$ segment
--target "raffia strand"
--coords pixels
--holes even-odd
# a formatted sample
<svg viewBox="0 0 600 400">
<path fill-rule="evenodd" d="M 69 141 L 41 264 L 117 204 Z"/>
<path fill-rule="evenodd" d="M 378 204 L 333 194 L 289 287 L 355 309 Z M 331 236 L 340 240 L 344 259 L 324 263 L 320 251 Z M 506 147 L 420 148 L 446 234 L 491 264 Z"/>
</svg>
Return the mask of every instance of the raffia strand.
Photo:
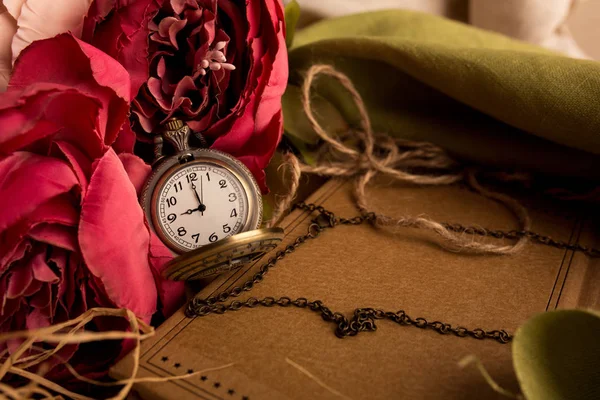
<svg viewBox="0 0 600 400">
<path fill-rule="evenodd" d="M 50 358 L 56 358 L 70 371 L 75 378 L 87 383 L 99 386 L 122 386 L 120 390 L 112 399 L 121 400 L 127 397 L 134 384 L 144 382 L 165 382 L 190 378 L 207 372 L 232 367 L 232 363 L 182 375 L 167 377 L 137 377 L 139 371 L 141 352 L 141 342 L 151 337 L 155 334 L 154 328 L 141 321 L 132 311 L 124 309 L 95 308 L 87 311 L 75 319 L 43 328 L 33 330 L 12 332 L 0 335 L 0 343 L 12 339 L 24 339 L 23 343 L 11 354 L 5 351 L 0 358 L 3 362 L 0 367 L 0 398 L 17 399 L 31 399 L 36 398 L 51 399 L 63 397 L 79 400 L 92 400 L 87 396 L 75 393 L 44 377 L 47 371 L 45 362 Z M 111 382 L 101 382 L 82 376 L 70 365 L 57 354 L 59 350 L 68 344 L 79 344 L 89 342 L 130 339 L 134 340 L 135 346 L 131 353 L 133 358 L 133 365 L 130 377 L 119 381 Z M 126 319 L 129 323 L 129 331 L 89 332 L 82 329 L 96 317 L 116 317 Z M 2 382 L 9 373 L 27 379 L 29 383 L 20 387 L 14 387 Z M 41 342 L 56 345 L 50 350 L 44 350 L 34 345 Z M 30 371 L 34 367 L 38 367 L 36 372 Z"/>
</svg>

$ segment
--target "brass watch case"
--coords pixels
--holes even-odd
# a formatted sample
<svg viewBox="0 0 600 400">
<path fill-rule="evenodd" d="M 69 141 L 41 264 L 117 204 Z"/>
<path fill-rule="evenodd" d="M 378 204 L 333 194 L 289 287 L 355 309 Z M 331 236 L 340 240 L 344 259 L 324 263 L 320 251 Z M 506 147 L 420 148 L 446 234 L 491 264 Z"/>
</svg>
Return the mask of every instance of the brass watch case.
<svg viewBox="0 0 600 400">
<path fill-rule="evenodd" d="M 211 164 L 226 169 L 239 181 L 247 199 L 248 209 L 247 215 L 242 228 L 237 234 L 222 240 L 227 240 L 244 232 L 255 230 L 260 227 L 263 215 L 262 195 L 258 185 L 249 169 L 238 160 L 223 152 L 211 149 L 188 149 L 174 156 L 162 158 L 151 174 L 142 191 L 141 204 L 151 228 L 157 235 L 176 255 L 188 252 L 194 252 L 219 243 L 204 246 L 191 251 L 169 240 L 160 226 L 156 209 L 159 193 L 166 180 L 180 167 L 196 164 Z"/>
<path fill-rule="evenodd" d="M 197 280 L 224 273 L 238 268 L 243 265 L 256 260 L 266 253 L 276 248 L 284 238 L 284 231 L 280 228 L 268 228 L 241 233 L 202 247 L 177 257 L 168 263 L 163 273 L 164 277 L 171 280 Z"/>
</svg>

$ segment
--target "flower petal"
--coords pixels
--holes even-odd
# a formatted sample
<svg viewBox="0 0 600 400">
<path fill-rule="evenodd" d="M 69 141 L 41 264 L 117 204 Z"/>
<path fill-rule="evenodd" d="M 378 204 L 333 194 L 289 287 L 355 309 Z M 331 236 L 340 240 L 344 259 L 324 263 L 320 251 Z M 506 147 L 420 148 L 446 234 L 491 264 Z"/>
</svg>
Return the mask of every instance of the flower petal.
<svg viewBox="0 0 600 400">
<path fill-rule="evenodd" d="M 17 267 L 13 268 L 9 274 L 8 285 L 6 292 L 5 292 L 8 299 L 16 299 L 22 296 L 33 281 L 33 274 L 31 269 L 26 264 L 22 264 Z"/>
<path fill-rule="evenodd" d="M 47 237 L 42 228 L 39 232 L 36 226 L 49 224 L 54 225 L 59 225 L 73 229 L 77 225 L 79 217 L 79 211 L 74 209 L 73 199 L 68 195 L 62 195 L 53 198 L 38 207 L 32 212 L 9 228 L 0 232 L 0 275 L 16 260 L 22 259 L 27 251 L 31 249 L 31 241 L 26 237 L 29 235 L 35 239 L 38 234 L 42 237 Z M 68 249 L 72 246 L 77 246 L 77 243 L 73 243 L 66 238 L 60 238 L 61 233 L 56 233 L 52 240 L 47 243 L 53 244 L 56 240 L 56 244 L 64 248 Z"/>
<path fill-rule="evenodd" d="M 87 13 L 92 0 L 27 0 L 23 5 L 17 20 L 18 28 L 13 40 L 12 47 L 13 62 L 18 57 L 22 50 L 34 41 L 49 38 L 61 33 L 72 32 L 75 36 L 80 37 L 84 18 Z"/>
<path fill-rule="evenodd" d="M 175 13 L 179 14 L 183 12 L 185 8 L 186 5 L 191 8 L 198 8 L 198 2 L 195 0 L 170 0 L 171 7 L 172 7 Z M 217 2 L 214 0 L 210 0 L 213 4 Z"/>
<path fill-rule="evenodd" d="M 81 189 L 81 198 L 85 197 L 89 180 L 88 178 L 91 174 L 91 161 L 77 148 L 68 142 L 62 141 L 58 141 L 56 144 L 59 150 L 69 163 L 79 182 L 79 186 Z"/>
<path fill-rule="evenodd" d="M 43 328 L 47 327 L 51 325 L 50 319 L 41 308 L 35 308 L 27 315 L 26 322 L 26 327 L 30 330 Z"/>
<path fill-rule="evenodd" d="M 26 148 L 41 154 L 47 154 L 50 150 L 51 139 L 60 139 L 68 141 L 85 150 L 90 158 L 100 155 L 106 147 L 102 137 L 98 134 L 95 122 L 101 103 L 97 100 L 83 94 L 79 91 L 55 84 L 36 83 L 22 90 L 13 87 L 0 98 L 0 122 L 4 129 L 0 139 L 0 153 L 7 154 Z"/>
<path fill-rule="evenodd" d="M 26 1 L 27 0 L 2 0 L 2 2 L 4 6 L 13 18 L 16 20 L 18 19 L 21 13 L 22 7 Z"/>
<path fill-rule="evenodd" d="M 45 253 L 39 253 L 34 256 L 31 261 L 30 267 L 33 273 L 33 276 L 36 280 L 47 283 L 59 283 L 59 278 L 52 270 L 48 265 L 46 261 L 46 257 Z"/>
<path fill-rule="evenodd" d="M 92 176 L 86 197 L 83 202 L 79 228 L 79 241 L 83 258 L 90 272 L 100 279 L 109 297 L 117 307 L 127 308 L 133 311 L 140 317 L 148 321 L 156 309 L 157 292 L 148 259 L 148 252 L 150 239 L 141 207 L 138 202 L 135 189 L 115 151 L 109 150 L 99 161 Z"/>
<path fill-rule="evenodd" d="M 136 190 L 137 195 L 139 196 L 143 187 L 147 180 L 151 172 L 151 167 L 147 164 L 140 158 L 132 154 L 123 153 L 119 155 L 119 159 L 120 159 L 127 174 L 130 180 L 134 186 Z"/>
<path fill-rule="evenodd" d="M 7 87 L 12 69 L 12 52 L 11 47 L 13 38 L 17 30 L 17 26 L 16 21 L 0 2 L 0 92 L 3 92 Z"/>
<path fill-rule="evenodd" d="M 43 223 L 34 226 L 28 234 L 30 238 L 40 242 L 46 243 L 56 247 L 72 251 L 78 251 L 77 234 L 76 229 L 56 224 Z"/>
<path fill-rule="evenodd" d="M 136 141 L 136 134 L 132 129 L 129 120 L 127 120 L 123 124 L 119 133 L 115 141 L 112 145 L 113 149 L 118 153 L 133 153 Z"/>
<path fill-rule="evenodd" d="M 162 308 L 162 312 L 165 317 L 168 317 L 181 307 L 185 298 L 185 282 L 173 281 L 163 278 L 162 273 L 167 262 L 173 259 L 173 254 L 158 238 L 155 234 L 151 234 L 150 249 L 150 263 L 156 283 L 159 297 Z"/>
<path fill-rule="evenodd" d="M 0 160 L 0 233 L 22 218 L 28 215 L 45 202 L 52 198 L 69 191 L 78 184 L 76 177 L 68 165 L 60 160 L 25 152 L 17 152 Z"/>
<path fill-rule="evenodd" d="M 82 93 L 92 98 L 98 99 L 101 105 L 97 122 L 98 132 L 106 145 L 113 144 L 122 126 L 126 122 L 129 109 L 130 89 L 130 80 L 127 71 L 114 59 L 92 46 L 77 39 L 69 34 L 62 34 L 53 38 L 34 42 L 23 52 L 15 64 L 9 87 L 25 87 L 42 82 L 58 84 L 73 88 Z M 43 60 L 43 68 L 40 68 L 40 60 Z"/>
<path fill-rule="evenodd" d="M 129 73 L 131 77 L 130 97 L 134 99 L 140 88 L 148 80 L 148 37 L 150 33 L 148 26 L 158 11 L 159 6 L 157 0 L 136 0 L 115 4 L 113 0 L 109 7 L 106 1 L 100 1 L 105 9 L 96 12 L 96 16 L 86 19 L 86 32 L 90 33 L 86 36 L 86 40 L 121 63 Z M 112 11 L 111 17 L 106 19 L 102 24 L 96 25 L 101 18 Z M 99 2 L 92 3 L 92 8 L 96 7 Z"/>
<path fill-rule="evenodd" d="M 250 24 L 251 29 L 248 35 L 255 64 L 251 71 L 250 80 L 257 83 L 247 85 L 246 93 L 242 95 L 240 102 L 244 102 L 244 96 L 250 96 L 248 104 L 241 110 L 241 116 L 234 114 L 230 116 L 236 118 L 230 129 L 216 140 L 212 147 L 229 153 L 239 158 L 250 168 L 261 186 L 263 193 L 267 191 L 263 170 L 268 164 L 283 133 L 283 121 L 281 111 L 281 97 L 287 84 L 288 71 L 287 64 L 287 52 L 285 46 L 283 12 L 280 2 L 272 0 L 263 0 L 247 4 L 248 19 L 256 18 L 261 8 L 266 8 L 271 19 L 271 23 L 257 24 Z M 227 126 L 227 121 L 223 121 L 222 127 Z M 257 36 L 262 39 L 252 41 Z M 259 27 L 263 32 L 258 31 Z"/>
<path fill-rule="evenodd" d="M 147 85 L 148 89 L 154 97 L 156 101 L 163 111 L 168 111 L 172 109 L 172 103 L 165 99 L 162 92 L 161 82 L 157 79 L 153 77 L 148 79 Z"/>
<path fill-rule="evenodd" d="M 174 17 L 164 17 L 160 22 L 158 26 L 158 32 L 160 36 L 164 37 L 168 37 L 169 35 L 169 29 L 172 25 L 178 21 L 180 20 Z"/>
</svg>

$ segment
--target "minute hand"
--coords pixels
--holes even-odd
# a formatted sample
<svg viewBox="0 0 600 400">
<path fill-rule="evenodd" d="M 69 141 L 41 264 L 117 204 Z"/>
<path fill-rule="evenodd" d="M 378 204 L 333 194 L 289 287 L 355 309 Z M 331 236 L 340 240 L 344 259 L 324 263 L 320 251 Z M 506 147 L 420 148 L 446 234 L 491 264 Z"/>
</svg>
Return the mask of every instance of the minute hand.
<svg viewBox="0 0 600 400">
<path fill-rule="evenodd" d="M 195 197 L 197 198 L 199 205 L 197 209 L 199 211 L 203 214 L 203 213 L 206 209 L 206 207 L 201 200 L 201 199 L 198 193 L 195 185 L 192 185 L 192 187 L 194 191 Z"/>
</svg>

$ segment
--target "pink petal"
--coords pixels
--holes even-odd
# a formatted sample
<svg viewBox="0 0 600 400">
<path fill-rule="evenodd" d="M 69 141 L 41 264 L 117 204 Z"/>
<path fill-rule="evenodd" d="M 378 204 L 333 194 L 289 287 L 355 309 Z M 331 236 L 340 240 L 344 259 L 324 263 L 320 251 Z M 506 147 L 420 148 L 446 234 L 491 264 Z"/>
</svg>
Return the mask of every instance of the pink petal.
<svg viewBox="0 0 600 400">
<path fill-rule="evenodd" d="M 267 127 L 253 136 L 250 141 L 247 142 L 246 146 L 239 149 L 239 154 L 238 159 L 248 167 L 256 179 L 263 193 L 267 193 L 268 189 L 266 185 L 266 178 L 264 169 L 268 164 L 278 144 L 282 134 L 283 115 L 280 113 L 275 115 Z"/>
<path fill-rule="evenodd" d="M 112 144 L 126 119 L 128 111 L 128 104 L 130 97 L 130 81 L 128 73 L 116 60 L 92 46 L 77 39 L 69 34 L 62 34 L 53 38 L 34 42 L 23 52 L 15 64 L 12 77 L 9 86 L 24 87 L 42 82 L 55 83 L 74 88 L 85 95 L 99 100 L 102 105 L 100 109 L 97 123 L 100 135 L 106 145 Z"/>
<path fill-rule="evenodd" d="M 4 9 L 0 2 L 0 92 L 6 90 L 12 69 L 12 53 L 11 46 L 13 37 L 17 30 L 17 26 L 16 21 L 5 8 Z"/>
<path fill-rule="evenodd" d="M 152 77 L 148 80 L 147 84 L 149 92 L 150 92 L 159 105 L 164 111 L 168 111 L 172 108 L 172 104 L 168 100 L 164 98 L 162 91 L 162 86 L 160 80 Z"/>
<path fill-rule="evenodd" d="M 0 138 L 1 152 L 7 154 L 26 148 L 30 149 L 32 144 L 37 141 L 45 145 L 36 147 L 43 154 L 49 153 L 48 141 L 40 141 L 48 136 L 55 140 L 62 140 L 69 141 L 79 146 L 92 158 L 100 154 L 105 147 L 103 138 L 99 136 L 95 123 L 100 102 L 76 90 L 58 84 L 36 83 L 22 90 L 13 87 L 0 98 L 0 122 L 4 129 L 3 134 Z"/>
<path fill-rule="evenodd" d="M 78 184 L 75 175 L 68 165 L 60 160 L 24 152 L 19 152 L 0 160 L 0 231 L 4 230 L 20 219 L 28 215 L 45 202 L 52 198 L 69 191 Z M 27 199 L 26 203 L 22 199 Z"/>
<path fill-rule="evenodd" d="M 222 136 L 215 141 L 212 147 L 232 154 L 238 157 L 250 168 L 261 185 L 264 193 L 267 189 L 264 178 L 264 169 L 268 164 L 283 133 L 283 121 L 281 111 L 281 96 L 285 90 L 288 74 L 287 61 L 287 52 L 285 48 L 284 29 L 281 4 L 271 1 L 265 1 L 273 24 L 262 24 L 261 40 L 254 40 L 251 46 L 255 61 L 264 67 L 258 69 L 256 64 L 251 73 L 258 83 L 249 103 L 243 108 L 241 116 L 237 116 L 231 128 Z M 248 18 L 252 22 L 252 16 L 259 11 L 259 4 L 249 3 L 247 8 Z M 248 37 L 253 38 L 259 34 L 257 27 L 252 25 Z M 265 47 L 270 36 L 276 45 Z"/>
<path fill-rule="evenodd" d="M 185 286 L 184 282 L 173 281 L 167 280 L 162 277 L 162 272 L 167 262 L 173 259 L 173 253 L 160 241 L 156 235 L 152 233 L 150 244 L 150 255 L 149 259 L 157 285 L 159 298 L 162 306 L 163 316 L 168 317 L 181 307 L 185 299 Z"/>
<path fill-rule="evenodd" d="M 8 287 L 6 293 L 7 299 L 16 299 L 20 297 L 24 294 L 26 290 L 31 284 L 33 280 L 33 274 L 31 269 L 27 264 L 22 264 L 17 267 L 12 269 L 8 281 Z"/>
<path fill-rule="evenodd" d="M 62 298 L 66 289 L 64 282 L 66 280 L 66 276 L 68 265 L 68 260 L 70 252 L 62 248 L 58 248 L 54 247 L 50 249 L 50 254 L 48 258 L 48 264 L 53 266 L 58 272 L 58 287 L 56 295 L 55 304 L 55 308 L 56 306 L 57 299 Z M 68 289 L 73 290 L 72 286 Z"/>
<path fill-rule="evenodd" d="M 217 13 L 216 6 L 210 10 L 206 9 L 204 11 L 204 20 L 203 29 L 206 33 L 206 43 L 213 43 L 215 38 L 216 32 L 216 17 Z M 224 2 L 220 1 L 219 8 L 223 4 L 231 2 Z M 216 1 L 212 3 L 216 5 Z M 243 31 L 243 28 L 238 30 Z M 231 26 L 237 26 L 236 24 Z"/>
<path fill-rule="evenodd" d="M 183 13 L 183 17 L 188 20 L 188 24 L 192 26 L 195 26 L 201 24 L 202 15 L 204 10 L 200 8 L 195 9 L 187 8 Z"/>
<path fill-rule="evenodd" d="M 154 0 L 139 0 L 114 3 L 114 1 L 100 1 L 104 5 L 102 10 L 94 9 L 91 15 L 86 21 L 86 41 L 103 51 L 121 63 L 129 73 L 131 80 L 130 98 L 135 98 L 140 88 L 148 80 L 148 46 L 149 26 L 159 7 L 159 2 Z M 98 0 L 92 3 L 92 8 L 97 8 Z M 111 10 L 111 17 L 102 21 Z M 151 35 L 151 39 L 159 35 Z"/>
<path fill-rule="evenodd" d="M 137 194 L 139 196 L 143 187 L 145 184 L 151 172 L 151 167 L 147 164 L 140 158 L 132 154 L 128 154 L 124 153 L 119 155 L 119 159 L 120 159 L 127 174 L 130 180 L 134 186 Z"/>
<path fill-rule="evenodd" d="M 156 122 L 151 118 L 147 117 L 142 113 L 138 111 L 134 111 L 133 113 L 138 117 L 138 120 L 141 126 L 146 133 L 149 133 L 153 131 L 156 124 Z"/>
<path fill-rule="evenodd" d="M 12 315 L 16 310 L 14 305 L 15 301 L 7 298 L 7 290 L 9 277 L 8 273 L 0 276 L 0 332 L 4 332 L 8 330 L 4 324 Z M 0 351 L 3 351 L 2 345 L 4 344 L 0 343 Z"/>
<path fill-rule="evenodd" d="M 29 231 L 28 235 L 31 239 L 57 247 L 71 251 L 78 251 L 77 234 L 75 229 L 56 224 L 43 223 L 35 226 Z"/>
<path fill-rule="evenodd" d="M 191 129 L 196 132 L 205 132 L 209 127 L 216 117 L 218 108 L 215 104 L 208 112 L 205 116 L 200 119 L 197 119 L 188 121 L 188 124 Z"/>
<path fill-rule="evenodd" d="M 6 314 L 10 315 L 11 317 L 6 319 L 2 327 L 2 330 L 6 331 L 15 330 L 21 330 L 25 328 L 25 318 L 28 311 L 28 307 L 26 303 L 23 299 L 18 299 L 20 300 L 7 301 L 6 308 L 2 311 Z M 7 346 L 10 350 L 11 346 L 10 341 L 7 341 Z"/>
<path fill-rule="evenodd" d="M 170 3 L 175 13 L 179 14 L 183 12 L 185 8 L 186 4 L 189 7 L 194 8 L 198 8 L 198 4 L 197 0 L 170 0 Z M 211 2 L 215 3 L 215 1 L 211 0 Z"/>
<path fill-rule="evenodd" d="M 188 21 L 184 19 L 176 22 L 172 24 L 169 28 L 169 38 L 172 45 L 175 49 L 179 50 L 179 47 L 177 41 L 177 34 L 186 26 L 187 22 Z"/>
<path fill-rule="evenodd" d="M 173 17 L 167 17 L 162 19 L 158 27 L 158 32 L 162 39 L 168 37 L 170 43 L 175 49 L 179 50 L 179 49 L 176 37 L 179 32 L 186 26 L 187 20 L 183 19 L 183 20 Z"/>
<path fill-rule="evenodd" d="M 51 324 L 50 318 L 39 308 L 35 308 L 26 316 L 26 325 L 27 329 L 31 330 L 35 329 L 44 328 L 50 326 Z"/>
<path fill-rule="evenodd" d="M 160 58 L 157 65 L 157 73 L 158 77 L 162 79 L 165 76 L 166 72 L 166 65 L 164 57 L 160 57 Z"/>
<path fill-rule="evenodd" d="M 41 282 L 41 286 L 39 290 L 35 293 L 29 301 L 30 306 L 41 309 L 47 308 L 51 303 L 51 294 L 50 285 L 46 283 L 39 281 L 36 282 Z"/>
<path fill-rule="evenodd" d="M 90 272 L 101 281 L 110 299 L 119 307 L 127 308 L 135 312 L 138 316 L 148 320 L 156 309 L 157 292 L 148 260 L 149 236 L 142 210 L 138 202 L 135 189 L 118 157 L 113 151 L 109 150 L 97 164 L 89 186 L 87 195 L 83 202 L 79 228 L 79 241 L 83 258 Z"/>
<path fill-rule="evenodd" d="M 193 80 L 190 76 L 184 76 L 177 85 L 175 92 L 173 96 L 174 102 L 178 102 L 181 98 L 186 97 L 186 94 L 198 90 Z"/>
<path fill-rule="evenodd" d="M 83 25 L 83 20 L 87 13 L 92 0 L 55 0 L 50 2 L 46 0 L 27 0 L 23 5 L 17 21 L 19 27 L 14 38 L 12 46 L 13 62 L 19 55 L 22 50 L 34 41 L 53 37 L 60 33 L 71 32 L 76 36 L 80 38 Z"/>
<path fill-rule="evenodd" d="M 22 8 L 26 0 L 2 0 L 2 2 L 4 6 L 12 17 L 16 20 L 18 19 L 21 13 Z"/>
<path fill-rule="evenodd" d="M 171 43 L 170 40 L 163 38 L 159 35 L 157 34 L 154 34 L 150 35 L 150 40 L 154 41 L 154 42 L 168 46 L 172 44 Z"/>
<path fill-rule="evenodd" d="M 79 185 L 81 189 L 81 197 L 84 198 L 88 185 L 88 178 L 91 174 L 91 162 L 80 150 L 68 142 L 62 141 L 58 141 L 56 144 L 62 154 L 69 163 L 79 182 Z"/>
<path fill-rule="evenodd" d="M 57 133 L 61 128 L 51 121 L 45 120 L 43 115 L 46 108 L 58 94 L 60 89 L 45 87 L 29 88 L 20 92 L 14 90 L 4 93 L 0 98 L 0 119 L 3 130 L 0 140 L 0 153 L 7 155 L 17 150 L 19 150 L 44 137 Z"/>
<path fill-rule="evenodd" d="M 45 252 L 34 255 L 29 265 L 33 273 L 34 278 L 39 281 L 47 283 L 59 283 L 59 277 L 51 270 L 46 261 L 46 256 Z"/>
<path fill-rule="evenodd" d="M 113 149 L 118 153 L 133 153 L 136 141 L 136 136 L 135 132 L 131 128 L 130 122 L 128 119 L 123 125 L 115 141 L 112 145 Z"/>
<path fill-rule="evenodd" d="M 22 297 L 28 297 L 32 296 L 41 290 L 43 283 L 37 280 L 32 280 L 32 281 L 29 287 L 27 287 L 25 291 L 22 295 Z"/>
<path fill-rule="evenodd" d="M 20 236 L 17 240 L 13 240 L 12 244 L 7 244 L 8 240 L 1 241 L 3 242 L 0 246 L 0 276 L 5 273 L 5 272 L 14 262 L 22 259 L 28 251 L 30 251 L 32 246 L 30 240 L 23 240 Z M 3 232 L 1 239 L 5 238 Z"/>
<path fill-rule="evenodd" d="M 166 17 L 161 20 L 158 26 L 158 32 L 160 36 L 164 37 L 168 37 L 169 35 L 169 29 L 172 25 L 178 21 L 181 21 L 177 18 L 173 17 Z"/>
</svg>

